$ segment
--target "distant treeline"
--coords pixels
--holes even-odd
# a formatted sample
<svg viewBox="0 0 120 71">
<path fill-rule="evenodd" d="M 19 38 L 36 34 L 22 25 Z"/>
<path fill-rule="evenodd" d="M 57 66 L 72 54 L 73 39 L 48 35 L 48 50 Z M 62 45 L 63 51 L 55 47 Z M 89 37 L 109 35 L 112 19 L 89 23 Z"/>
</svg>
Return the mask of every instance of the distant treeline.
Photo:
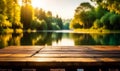
<svg viewBox="0 0 120 71">
<path fill-rule="evenodd" d="M 90 3 L 86 2 L 82 3 L 76 8 L 75 12 L 74 17 L 71 22 L 70 27 L 72 29 L 99 29 L 103 30 L 101 29 L 116 30 L 120 30 L 120 6 L 119 8 L 120 1 L 116 0 L 90 0 L 96 3 L 95 7 L 94 5 L 93 7 Z"/>
</svg>

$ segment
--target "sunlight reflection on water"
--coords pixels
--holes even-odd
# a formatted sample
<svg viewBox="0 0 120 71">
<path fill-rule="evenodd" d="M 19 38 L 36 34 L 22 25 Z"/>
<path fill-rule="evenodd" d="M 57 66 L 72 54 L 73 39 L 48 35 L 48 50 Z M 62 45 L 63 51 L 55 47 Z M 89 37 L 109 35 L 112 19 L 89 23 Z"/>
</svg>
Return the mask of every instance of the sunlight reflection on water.
<svg viewBox="0 0 120 71">
<path fill-rule="evenodd" d="M 75 45 L 73 40 L 71 39 L 67 39 L 65 38 L 57 42 L 56 41 L 52 42 L 52 46 L 62 46 L 60 45 L 65 46 L 69 46 L 67 45 L 72 46 L 74 46 Z"/>
</svg>

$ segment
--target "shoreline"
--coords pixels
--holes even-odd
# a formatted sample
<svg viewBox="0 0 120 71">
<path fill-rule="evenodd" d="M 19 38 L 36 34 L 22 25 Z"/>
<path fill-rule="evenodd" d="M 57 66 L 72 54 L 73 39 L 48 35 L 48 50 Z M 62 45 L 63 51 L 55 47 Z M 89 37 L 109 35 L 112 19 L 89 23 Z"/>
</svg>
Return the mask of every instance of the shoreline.
<svg viewBox="0 0 120 71">
<path fill-rule="evenodd" d="M 105 34 L 109 33 L 107 34 L 112 33 L 120 33 L 120 30 L 111 30 L 103 29 L 105 30 L 95 29 L 77 29 L 73 30 L 75 33 L 96 33 Z"/>
<path fill-rule="evenodd" d="M 102 29 L 104 30 L 98 29 L 75 29 L 73 30 L 41 30 L 40 31 L 44 32 L 49 32 L 47 31 L 54 32 L 59 32 L 63 33 L 61 32 L 65 33 L 64 32 L 77 33 L 96 33 L 101 34 L 105 34 L 109 33 L 107 34 L 112 33 L 120 33 L 120 30 L 112 30 Z M 40 32 L 38 31 L 40 30 L 32 30 L 28 29 L 29 30 L 18 29 L 12 30 L 14 29 L 4 29 L 4 30 L 0 32 L 2 33 L 17 33 L 30 32 L 28 33 L 33 32 Z"/>
</svg>

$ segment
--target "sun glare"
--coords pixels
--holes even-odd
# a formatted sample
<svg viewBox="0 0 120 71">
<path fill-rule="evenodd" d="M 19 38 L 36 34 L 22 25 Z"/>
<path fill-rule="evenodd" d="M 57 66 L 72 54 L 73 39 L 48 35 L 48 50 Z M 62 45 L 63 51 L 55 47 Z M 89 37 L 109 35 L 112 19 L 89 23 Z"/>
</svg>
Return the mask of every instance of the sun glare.
<svg viewBox="0 0 120 71">
<path fill-rule="evenodd" d="M 32 6 L 35 8 L 45 8 L 46 6 L 47 1 L 46 3 L 45 0 L 32 0 Z"/>
<path fill-rule="evenodd" d="M 73 40 L 71 39 L 64 39 L 66 38 L 62 39 L 62 40 L 58 42 L 54 41 L 56 42 L 52 42 L 52 46 L 74 46 L 75 45 Z"/>
<path fill-rule="evenodd" d="M 21 7 L 22 5 L 22 0 L 19 0 L 18 3 Z"/>
</svg>

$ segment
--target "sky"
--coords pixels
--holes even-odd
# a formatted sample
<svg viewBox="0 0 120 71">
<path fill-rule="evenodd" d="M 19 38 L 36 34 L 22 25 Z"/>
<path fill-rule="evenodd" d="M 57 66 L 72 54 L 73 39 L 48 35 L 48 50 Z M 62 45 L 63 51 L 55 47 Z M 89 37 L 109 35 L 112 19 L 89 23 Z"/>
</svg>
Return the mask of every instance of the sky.
<svg viewBox="0 0 120 71">
<path fill-rule="evenodd" d="M 33 0 L 32 3 L 33 6 L 36 7 L 43 8 L 43 10 L 47 11 L 51 11 L 54 17 L 55 16 L 58 14 L 59 16 L 60 17 L 64 19 L 68 19 L 73 18 L 76 7 L 77 7 L 81 4 L 79 3 L 86 2 L 90 2 L 90 0 Z"/>
</svg>

